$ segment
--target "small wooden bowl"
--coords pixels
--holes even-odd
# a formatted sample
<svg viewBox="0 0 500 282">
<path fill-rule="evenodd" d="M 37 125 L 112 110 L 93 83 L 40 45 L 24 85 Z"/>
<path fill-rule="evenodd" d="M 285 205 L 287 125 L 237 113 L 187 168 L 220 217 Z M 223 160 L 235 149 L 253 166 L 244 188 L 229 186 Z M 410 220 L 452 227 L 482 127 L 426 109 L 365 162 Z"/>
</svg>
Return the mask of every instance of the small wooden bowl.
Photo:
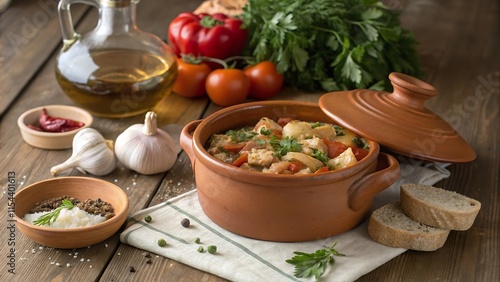
<svg viewBox="0 0 500 282">
<path fill-rule="evenodd" d="M 18 191 L 15 195 L 15 216 L 17 228 L 25 235 L 35 242 L 48 247 L 64 249 L 80 248 L 85 247 L 101 242 L 110 237 L 119 230 L 127 218 L 129 203 L 128 198 L 124 191 L 119 187 L 107 181 L 95 178 L 87 177 L 59 177 L 38 182 L 28 186 Z M 77 198 L 80 200 L 95 199 L 99 198 L 111 204 L 114 208 L 115 216 L 101 223 L 89 227 L 71 228 L 65 229 L 37 226 L 23 220 L 23 218 L 37 202 L 61 196 L 65 195 Z"/>
<path fill-rule="evenodd" d="M 66 149 L 72 147 L 73 138 L 78 131 L 91 125 L 93 121 L 92 115 L 88 112 L 78 107 L 62 105 L 48 105 L 31 109 L 20 115 L 17 122 L 20 129 L 23 140 L 30 145 L 42 149 Z M 35 130 L 28 127 L 29 124 L 38 124 L 38 121 L 43 108 L 47 110 L 48 114 L 52 116 L 70 119 L 84 123 L 85 125 L 79 129 L 66 132 L 44 132 Z"/>
</svg>

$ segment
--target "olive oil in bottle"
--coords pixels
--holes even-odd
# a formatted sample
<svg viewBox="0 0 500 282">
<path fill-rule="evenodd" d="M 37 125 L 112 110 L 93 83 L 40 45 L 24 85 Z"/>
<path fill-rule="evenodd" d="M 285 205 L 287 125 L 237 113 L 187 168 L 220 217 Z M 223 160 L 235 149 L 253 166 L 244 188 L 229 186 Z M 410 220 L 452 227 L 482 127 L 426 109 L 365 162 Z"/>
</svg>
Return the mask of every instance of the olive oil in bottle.
<svg viewBox="0 0 500 282">
<path fill-rule="evenodd" d="M 71 60 L 71 64 L 59 64 L 56 68 L 56 77 L 59 84 L 68 97 L 94 115 L 102 117 L 118 118 L 136 115 L 147 111 L 153 107 L 162 99 L 169 95 L 176 79 L 177 69 L 176 61 L 172 59 L 170 64 L 163 58 L 157 55 L 143 51 L 126 49 L 122 50 L 111 49 L 85 52 L 81 52 Z"/>
</svg>

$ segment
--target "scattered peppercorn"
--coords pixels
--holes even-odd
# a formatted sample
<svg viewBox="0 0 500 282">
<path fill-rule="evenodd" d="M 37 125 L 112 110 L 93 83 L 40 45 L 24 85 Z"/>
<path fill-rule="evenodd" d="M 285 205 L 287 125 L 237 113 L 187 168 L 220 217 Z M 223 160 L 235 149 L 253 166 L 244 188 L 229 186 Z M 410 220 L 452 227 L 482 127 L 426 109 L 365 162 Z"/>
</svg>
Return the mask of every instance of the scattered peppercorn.
<svg viewBox="0 0 500 282">
<path fill-rule="evenodd" d="M 146 264 L 151 264 L 152 263 L 151 259 L 147 259 L 146 262 Z"/>
<path fill-rule="evenodd" d="M 133 272 L 131 273 L 136 272 L 135 268 L 132 266 L 130 266 L 129 268 L 129 272 Z"/>
<path fill-rule="evenodd" d="M 213 245 L 209 245 L 207 248 L 208 252 L 211 254 L 215 254 L 217 251 L 217 247 Z"/>
<path fill-rule="evenodd" d="M 145 252 L 144 251 L 143 256 L 147 258 L 151 258 L 151 254 L 149 252 Z"/>
<path fill-rule="evenodd" d="M 184 218 L 183 220 L 182 218 L 181 225 L 186 228 L 190 226 L 190 220 L 188 218 Z"/>
<path fill-rule="evenodd" d="M 196 245 L 197 244 L 200 244 L 201 242 L 201 240 L 198 236 L 195 240 Z"/>
<path fill-rule="evenodd" d="M 199 246 L 197 250 L 198 252 L 203 253 L 205 252 L 205 249 L 201 246 Z"/>
<path fill-rule="evenodd" d="M 158 242 L 157 242 L 160 247 L 163 247 L 167 245 L 166 241 L 162 238 L 163 239 L 159 239 Z"/>
<path fill-rule="evenodd" d="M 152 221 L 152 217 L 150 215 L 146 215 L 144 218 L 144 221 L 148 223 L 150 223 Z"/>
</svg>

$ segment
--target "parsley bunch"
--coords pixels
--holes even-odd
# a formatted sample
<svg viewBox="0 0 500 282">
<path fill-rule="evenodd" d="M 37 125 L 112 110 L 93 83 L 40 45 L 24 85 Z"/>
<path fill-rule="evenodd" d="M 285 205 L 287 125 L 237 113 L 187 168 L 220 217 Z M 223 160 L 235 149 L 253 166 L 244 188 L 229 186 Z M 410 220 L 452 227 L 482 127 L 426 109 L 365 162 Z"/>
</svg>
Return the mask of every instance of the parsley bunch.
<svg viewBox="0 0 500 282">
<path fill-rule="evenodd" d="M 415 48 L 416 42 L 412 34 L 400 26 L 398 14 L 377 0 L 249 0 L 243 11 L 242 18 L 251 36 L 246 52 L 251 54 L 258 61 L 269 60 L 276 63 L 279 72 L 284 73 L 286 82 L 291 85 L 306 90 L 317 90 L 334 91 L 361 88 L 383 89 L 390 90 L 391 86 L 388 79 L 389 73 L 395 71 L 418 77 L 421 73 Z"/>
</svg>

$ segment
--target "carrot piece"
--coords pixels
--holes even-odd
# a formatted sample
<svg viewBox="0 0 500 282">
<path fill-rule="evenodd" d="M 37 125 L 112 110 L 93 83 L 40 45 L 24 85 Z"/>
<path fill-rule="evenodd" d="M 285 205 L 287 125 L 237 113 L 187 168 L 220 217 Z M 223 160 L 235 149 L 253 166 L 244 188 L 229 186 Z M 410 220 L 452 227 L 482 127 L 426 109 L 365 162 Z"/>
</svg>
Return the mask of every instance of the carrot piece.
<svg viewBox="0 0 500 282">
<path fill-rule="evenodd" d="M 234 153 L 236 153 L 240 152 L 242 148 L 247 144 L 245 143 L 239 143 L 235 144 L 233 143 L 230 143 L 222 145 L 222 148 L 226 151 Z"/>
<path fill-rule="evenodd" d="M 239 167 L 245 163 L 249 162 L 248 161 L 248 153 L 243 153 L 245 154 L 241 154 L 232 164 L 233 165 Z"/>
</svg>

